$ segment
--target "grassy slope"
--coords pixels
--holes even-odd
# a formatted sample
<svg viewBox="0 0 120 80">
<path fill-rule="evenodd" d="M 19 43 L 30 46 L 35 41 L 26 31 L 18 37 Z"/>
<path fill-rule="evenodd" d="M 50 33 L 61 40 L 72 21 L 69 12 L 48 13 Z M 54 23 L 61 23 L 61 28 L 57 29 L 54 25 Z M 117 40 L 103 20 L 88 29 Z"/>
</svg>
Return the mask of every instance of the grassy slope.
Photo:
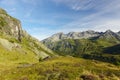
<svg viewBox="0 0 120 80">
<path fill-rule="evenodd" d="M 34 63 L 38 62 L 38 59 L 37 59 L 35 54 L 26 49 L 24 49 L 25 51 L 24 53 L 21 49 L 17 50 L 18 49 L 10 51 L 4 48 L 2 48 L 4 47 L 0 45 L 0 71 L 5 69 L 5 71 L 8 67 L 9 68 L 16 66 L 16 64 L 23 63 Z"/>
<path fill-rule="evenodd" d="M 11 50 L 10 50 L 6 48 L 0 43 L 0 71 L 6 70 L 14 67 L 18 65 L 16 64 L 28 63 L 32 64 L 38 62 L 39 61 L 37 55 L 33 52 L 31 51 L 33 50 L 28 49 L 29 46 L 24 43 L 26 42 L 20 43 L 15 39 L 13 38 L 8 39 L 10 38 L 8 36 L 7 39 L 3 36 L 0 36 L 1 39 L 8 40 L 8 43 L 6 43 L 7 45 L 9 43 L 14 44 L 15 43 L 21 46 L 22 47 L 14 48 Z M 4 44 L 6 44 L 4 43 L 2 43 Z"/>
<path fill-rule="evenodd" d="M 0 8 L 0 54 L 1 62 L 4 61 L 12 61 L 16 62 L 14 61 L 20 62 L 18 61 L 23 62 L 35 62 L 39 60 L 40 59 L 38 58 L 43 59 L 49 56 L 54 56 L 54 53 L 40 42 L 38 42 L 40 41 L 34 38 L 26 32 L 27 31 L 22 30 L 22 28 L 21 24 L 19 20 L 13 17 L 8 14 L 7 13 L 6 11 Z M 12 46 L 12 51 L 8 50 L 9 46 L 11 48 Z M 10 45 L 15 45 L 14 49 L 13 46 Z M 5 41 L 5 45 L 4 43 Z M 19 46 L 20 44 L 20 48 Z M 17 44 L 19 45 L 16 45 Z M 36 59 L 37 58 L 39 59 Z"/>
<path fill-rule="evenodd" d="M 87 39 L 75 39 L 77 40 L 69 39 L 65 39 L 67 40 L 62 40 L 57 42 L 51 43 L 51 46 L 52 46 L 51 49 L 55 51 L 57 53 L 61 55 L 69 55 L 77 57 L 82 57 L 86 58 L 99 60 L 101 61 L 110 62 L 115 64 L 120 65 L 120 57 L 119 53 L 118 53 L 120 48 L 118 46 L 117 50 L 114 50 L 114 54 L 115 53 L 118 55 L 113 54 L 109 54 L 112 50 L 113 52 L 113 48 L 109 49 L 107 48 L 109 47 L 120 44 L 120 41 L 113 39 L 112 40 L 110 39 L 111 40 L 101 39 L 93 40 L 89 39 L 91 40 Z M 45 45 L 50 45 L 50 43 L 48 44 Z M 104 50 L 108 49 L 107 50 L 107 51 Z M 118 52 L 115 52 L 116 51 Z"/>
<path fill-rule="evenodd" d="M 56 52 L 61 54 L 62 52 L 64 56 L 65 52 L 66 54 L 70 54 L 71 53 L 72 54 L 77 53 L 78 54 L 89 53 L 93 53 L 97 51 L 101 53 L 100 51 L 103 47 L 104 48 L 118 44 L 118 43 L 113 42 L 115 41 L 111 41 L 111 42 L 104 39 L 93 40 L 85 39 L 75 39 L 77 40 L 69 39 L 65 39 L 67 40 L 62 40 L 57 42 L 51 43 L 46 44 L 48 43 L 45 44 L 48 46 L 51 44 L 55 44 L 51 46 L 53 47 L 49 47 L 52 49 Z"/>
<path fill-rule="evenodd" d="M 82 78 L 93 78 L 89 80 L 119 80 L 120 78 L 120 67 L 107 63 L 105 63 L 97 61 L 87 60 L 79 58 L 67 57 L 60 57 L 49 60 L 41 62 L 27 67 L 13 67 L 12 69 L 3 71 L 0 76 L 1 79 L 0 80 L 82 80 Z M 86 79 L 84 80 L 88 80 L 90 79 Z"/>
</svg>

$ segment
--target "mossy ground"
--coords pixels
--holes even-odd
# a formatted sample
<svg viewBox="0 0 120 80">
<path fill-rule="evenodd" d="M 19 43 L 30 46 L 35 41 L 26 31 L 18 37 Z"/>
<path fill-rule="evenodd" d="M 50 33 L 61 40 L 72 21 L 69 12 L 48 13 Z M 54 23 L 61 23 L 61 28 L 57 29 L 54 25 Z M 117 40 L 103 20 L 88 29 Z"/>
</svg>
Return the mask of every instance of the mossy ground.
<svg viewBox="0 0 120 80">
<path fill-rule="evenodd" d="M 44 61 L 38 63 L 32 64 L 29 66 L 20 66 L 24 64 L 16 64 L 16 66 L 13 66 L 7 70 L 3 70 L 0 74 L 0 80 L 119 80 L 120 78 L 120 67 L 112 64 L 101 62 L 93 60 L 86 60 L 81 58 L 65 57 L 56 57 L 58 58 L 51 59 Z M 6 66 L 5 69 L 7 66 L 6 64 Z"/>
</svg>

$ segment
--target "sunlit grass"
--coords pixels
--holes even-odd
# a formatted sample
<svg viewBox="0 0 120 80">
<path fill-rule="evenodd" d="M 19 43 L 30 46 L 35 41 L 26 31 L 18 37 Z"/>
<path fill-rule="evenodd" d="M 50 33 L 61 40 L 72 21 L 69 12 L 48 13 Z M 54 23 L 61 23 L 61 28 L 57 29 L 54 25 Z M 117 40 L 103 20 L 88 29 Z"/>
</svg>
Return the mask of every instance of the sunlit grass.
<svg viewBox="0 0 120 80">
<path fill-rule="evenodd" d="M 8 70 L 9 71 L 3 71 L 0 77 L 1 77 L 1 80 L 7 79 L 8 80 L 25 80 L 23 79 L 30 80 L 82 80 L 82 76 L 83 78 L 85 77 L 94 78 L 91 80 L 103 80 L 101 79 L 108 80 L 119 80 L 120 78 L 120 67 L 112 64 L 101 62 L 93 60 L 86 60 L 81 58 L 65 57 L 59 57 L 51 59 L 50 59 L 46 61 L 38 62 L 40 63 L 32 64 L 31 66 L 27 66 L 17 67 L 23 64 L 19 64 L 13 68 Z M 87 80 L 86 78 L 85 80 Z"/>
</svg>

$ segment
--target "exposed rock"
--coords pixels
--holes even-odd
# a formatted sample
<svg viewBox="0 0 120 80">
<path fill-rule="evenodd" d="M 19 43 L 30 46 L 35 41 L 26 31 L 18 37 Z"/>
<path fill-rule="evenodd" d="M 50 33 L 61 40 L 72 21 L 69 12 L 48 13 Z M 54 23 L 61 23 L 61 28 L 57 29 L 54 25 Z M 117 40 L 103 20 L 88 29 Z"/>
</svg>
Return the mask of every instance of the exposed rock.
<svg viewBox="0 0 120 80">
<path fill-rule="evenodd" d="M 110 30 L 107 30 L 107 31 L 100 35 L 99 38 L 104 39 L 115 39 L 120 40 L 120 36 L 116 33 Z"/>
<path fill-rule="evenodd" d="M 97 32 L 90 30 L 82 32 L 70 32 L 67 34 L 65 34 L 61 32 L 61 33 L 54 34 L 54 35 L 46 39 L 45 39 L 42 41 L 44 44 L 48 42 L 48 43 L 51 42 L 56 42 L 61 40 L 70 39 L 87 39 L 96 37 L 103 38 L 109 38 L 114 37 L 120 40 L 120 36 L 117 34 L 120 34 L 120 32 L 116 33 L 115 33 L 110 30 L 105 31 L 107 32 Z"/>
<path fill-rule="evenodd" d="M 5 48 L 8 50 L 10 50 L 18 48 L 18 51 L 22 51 L 21 50 L 25 52 L 27 52 L 24 50 L 29 49 L 27 50 L 32 52 L 36 54 L 35 55 L 38 57 L 36 58 L 41 58 L 43 59 L 49 56 L 53 56 L 54 54 L 53 52 L 41 43 L 41 42 L 30 35 L 24 30 L 22 29 L 21 24 L 19 20 L 14 18 L 9 15 L 8 15 L 6 11 L 2 9 L 0 9 L 0 44 Z"/>
<path fill-rule="evenodd" d="M 101 33 L 102 32 L 97 32 L 90 30 L 89 31 L 81 32 L 70 32 L 67 34 L 62 33 L 62 32 L 55 34 L 52 36 L 42 41 L 44 43 L 54 42 L 66 39 L 83 39 L 84 38 L 85 39 L 99 36 Z"/>
<path fill-rule="evenodd" d="M 8 35 L 12 37 L 17 39 L 17 40 L 21 41 L 22 29 L 21 25 L 19 20 L 12 17 L 7 14 L 6 11 L 5 11 L 2 9 L 0 9 L 0 21 L 1 19 L 0 23 L 1 23 L 0 27 L 0 31 L 1 35 L 6 36 L 4 35 Z"/>
<path fill-rule="evenodd" d="M 21 48 L 21 46 L 20 45 L 16 43 L 12 43 L 5 39 L 0 38 L 0 44 L 5 48 L 8 50 L 12 50 L 14 48 Z"/>
</svg>

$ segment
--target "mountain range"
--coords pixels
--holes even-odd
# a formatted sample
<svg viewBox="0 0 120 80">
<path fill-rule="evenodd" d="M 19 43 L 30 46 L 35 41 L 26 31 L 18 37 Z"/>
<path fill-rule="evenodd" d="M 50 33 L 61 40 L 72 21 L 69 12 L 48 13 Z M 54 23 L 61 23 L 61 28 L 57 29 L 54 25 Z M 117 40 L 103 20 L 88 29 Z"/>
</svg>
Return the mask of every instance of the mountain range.
<svg viewBox="0 0 120 80">
<path fill-rule="evenodd" d="M 113 62 L 114 63 L 115 61 L 115 64 L 119 64 L 120 60 L 119 58 L 120 54 L 119 52 L 120 50 L 120 32 L 114 32 L 110 30 L 108 30 L 104 32 L 98 32 L 90 30 L 89 31 L 79 32 L 69 32 L 68 34 L 60 33 L 55 34 L 52 36 L 42 41 L 44 45 L 45 44 L 49 49 L 51 49 L 57 53 L 61 55 L 69 55 L 77 57 L 81 57 L 91 59 L 95 59 L 109 62 Z M 111 61 L 112 58 L 110 57 L 114 57 L 116 59 L 113 61 Z M 116 55 L 118 55 L 117 59 L 116 56 Z M 103 58 L 107 58 L 106 60 Z M 116 49 L 118 50 L 115 50 Z"/>
<path fill-rule="evenodd" d="M 62 33 L 63 32 L 57 33 L 48 38 L 43 40 L 42 42 L 45 43 L 47 43 L 47 41 L 50 42 L 54 42 L 66 39 L 85 39 L 96 38 L 94 37 L 99 38 L 104 38 L 108 39 L 114 37 L 118 39 L 119 41 L 120 39 L 120 31 L 115 33 L 116 32 L 110 31 L 112 30 L 108 30 L 105 32 L 96 32 L 92 30 L 87 30 L 89 31 L 79 32 L 70 32 L 66 34 Z"/>
</svg>

